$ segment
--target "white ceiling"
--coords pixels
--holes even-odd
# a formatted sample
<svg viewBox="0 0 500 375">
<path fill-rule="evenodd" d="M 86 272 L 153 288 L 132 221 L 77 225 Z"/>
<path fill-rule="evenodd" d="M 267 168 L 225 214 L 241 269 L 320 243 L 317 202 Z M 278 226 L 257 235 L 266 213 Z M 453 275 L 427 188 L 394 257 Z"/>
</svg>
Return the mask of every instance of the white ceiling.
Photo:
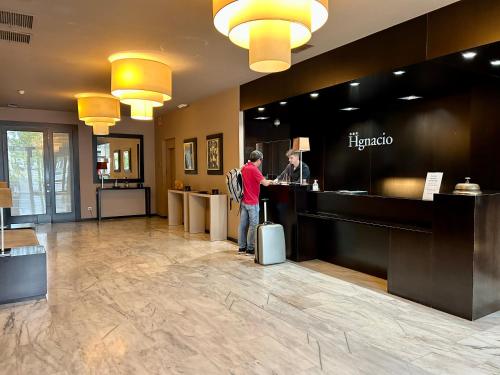
<svg viewBox="0 0 500 375">
<path fill-rule="evenodd" d="M 1 0 L 0 9 L 25 13 L 34 16 L 33 37 L 29 46 L 0 41 L 0 107 L 12 103 L 27 108 L 76 111 L 75 94 L 84 91 L 110 92 L 110 67 L 106 57 L 112 53 L 123 50 L 147 50 L 164 51 L 167 55 L 174 73 L 174 99 L 164 107 L 168 110 L 180 103 L 188 103 L 205 96 L 255 79 L 261 76 L 249 70 L 247 52 L 233 45 L 213 28 L 211 9 L 211 0 L 38 0 Z M 310 42 L 314 47 L 293 56 L 293 64 L 457 1 L 456 0 L 330 0 L 330 17 L 327 24 L 315 34 Z M 27 92 L 21 96 L 16 92 L 22 88 Z"/>
</svg>

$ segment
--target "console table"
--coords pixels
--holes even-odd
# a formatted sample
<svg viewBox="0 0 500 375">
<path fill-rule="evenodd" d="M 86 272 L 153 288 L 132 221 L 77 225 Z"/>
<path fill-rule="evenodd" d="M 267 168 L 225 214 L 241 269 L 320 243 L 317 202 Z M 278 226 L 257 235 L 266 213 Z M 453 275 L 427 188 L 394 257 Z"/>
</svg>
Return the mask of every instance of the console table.
<svg viewBox="0 0 500 375">
<path fill-rule="evenodd" d="M 112 188 L 106 188 L 96 187 L 96 193 L 97 217 L 100 222 L 102 218 L 102 197 L 104 192 L 112 192 L 136 190 L 144 190 L 145 215 L 149 217 L 151 216 L 151 187 L 134 187 Z"/>
<path fill-rule="evenodd" d="M 187 233 L 189 230 L 189 203 L 188 198 L 190 193 L 195 193 L 191 191 L 173 190 L 168 190 L 168 220 L 169 226 L 178 226 L 184 224 L 184 229 Z"/>
<path fill-rule="evenodd" d="M 189 233 L 205 233 L 206 223 L 206 208 L 208 203 L 210 211 L 210 240 L 213 241 L 227 240 L 227 195 L 214 195 L 198 193 L 190 193 L 188 197 L 189 203 Z"/>
</svg>

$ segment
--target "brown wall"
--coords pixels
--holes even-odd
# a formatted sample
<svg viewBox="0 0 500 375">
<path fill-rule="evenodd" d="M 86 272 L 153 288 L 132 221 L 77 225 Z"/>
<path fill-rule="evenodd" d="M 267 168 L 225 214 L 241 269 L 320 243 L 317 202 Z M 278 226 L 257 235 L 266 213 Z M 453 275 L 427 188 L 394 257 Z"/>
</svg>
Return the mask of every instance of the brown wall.
<svg viewBox="0 0 500 375">
<path fill-rule="evenodd" d="M 184 185 L 190 185 L 193 190 L 210 190 L 216 188 L 222 193 L 226 193 L 225 175 L 208 175 L 206 164 L 206 136 L 212 134 L 223 133 L 223 142 L 224 146 L 223 159 L 224 172 L 239 166 L 239 88 L 236 87 L 200 100 L 185 108 L 167 112 L 156 119 L 156 154 L 157 164 L 156 169 L 157 203 L 158 214 L 167 216 L 167 207 L 166 158 L 166 143 L 168 139 L 175 138 L 176 175 L 175 179 L 183 181 Z M 183 168 L 183 139 L 197 138 L 198 147 L 198 175 L 185 175 Z M 234 205 L 228 216 L 228 237 L 237 238 L 238 213 L 237 205 Z"/>
<path fill-rule="evenodd" d="M 240 108 L 243 110 L 316 90 L 381 72 L 417 63 L 440 56 L 494 42 L 500 40 L 500 0 L 463 0 L 430 13 L 395 26 L 294 65 L 289 70 L 282 73 L 268 75 L 241 86 Z"/>
<path fill-rule="evenodd" d="M 93 181 L 92 148 L 92 131 L 91 127 L 80 124 L 79 129 L 80 180 L 81 208 L 81 214 L 82 218 L 87 218 L 96 217 L 96 208 L 95 189 L 96 185 Z M 154 140 L 155 135 L 154 126 L 152 121 L 137 121 L 127 117 L 122 117 L 122 119 L 117 125 L 111 129 L 111 134 L 140 134 L 144 136 L 144 185 L 151 187 L 151 192 L 152 198 L 151 207 L 152 213 L 156 213 L 155 190 L 155 163 Z M 138 202 L 130 202 L 132 195 L 124 191 L 109 192 L 114 195 L 113 202 L 117 203 L 111 206 L 107 206 L 105 212 L 105 216 L 115 216 L 140 214 L 144 213 L 144 209 L 138 210 L 135 208 L 139 206 L 142 208 L 143 204 L 142 197 L 137 197 Z M 88 212 L 87 207 L 92 207 L 93 216 Z M 123 206 L 130 207 L 130 211 L 124 211 Z"/>
<path fill-rule="evenodd" d="M 93 181 L 92 148 L 92 128 L 78 121 L 77 114 L 73 112 L 23 109 L 0 107 L 0 120 L 17 122 L 55 124 L 75 124 L 78 128 L 79 147 L 80 189 L 81 218 L 91 218 L 96 216 L 96 208 L 95 189 L 96 185 Z M 144 157 L 145 163 L 144 169 L 145 175 L 145 186 L 151 186 L 152 192 L 152 212 L 156 213 L 155 198 L 155 174 L 154 127 L 152 122 L 142 122 L 131 120 L 130 118 L 122 117 L 122 121 L 118 123 L 116 127 L 111 130 L 115 133 L 134 134 L 143 134 L 145 153 Z M 130 195 L 119 195 L 127 192 L 116 192 L 113 200 L 116 204 L 115 206 L 119 208 L 130 204 L 131 208 L 130 214 L 136 214 L 136 202 L 131 203 L 129 200 Z M 111 206 L 106 212 L 106 216 L 112 216 L 123 212 L 115 212 Z M 87 207 L 92 207 L 92 215 L 87 209 Z"/>
</svg>

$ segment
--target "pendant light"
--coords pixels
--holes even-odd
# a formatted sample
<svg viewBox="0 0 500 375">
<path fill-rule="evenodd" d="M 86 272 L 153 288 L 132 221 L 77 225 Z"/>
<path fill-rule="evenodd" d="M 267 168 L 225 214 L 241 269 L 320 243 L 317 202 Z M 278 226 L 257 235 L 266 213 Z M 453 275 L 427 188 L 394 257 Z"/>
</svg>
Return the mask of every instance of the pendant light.
<svg viewBox="0 0 500 375">
<path fill-rule="evenodd" d="M 109 135 L 109 127 L 114 126 L 118 120 L 120 122 L 120 103 L 118 99 L 113 96 L 108 94 L 92 93 L 82 93 L 76 95 L 78 106 L 78 111 L 79 119 L 85 122 L 86 125 L 93 127 L 93 134 L 98 135 Z"/>
<path fill-rule="evenodd" d="M 165 60 L 165 56 L 157 53 L 141 52 L 135 52 L 122 52 L 114 54 L 109 57 L 111 64 L 111 91 L 114 96 L 119 98 L 121 102 L 131 106 L 131 118 L 138 120 L 153 120 L 153 108 L 163 106 L 164 102 L 172 99 L 172 72 Z"/>
<path fill-rule="evenodd" d="M 280 72 L 288 69 L 291 65 L 291 50 L 307 43 L 311 37 L 312 33 L 324 25 L 328 18 L 328 0 L 213 0 L 213 10 L 214 24 L 217 30 L 228 37 L 234 44 L 249 50 L 249 64 L 251 69 L 258 72 L 267 73 Z"/>
</svg>

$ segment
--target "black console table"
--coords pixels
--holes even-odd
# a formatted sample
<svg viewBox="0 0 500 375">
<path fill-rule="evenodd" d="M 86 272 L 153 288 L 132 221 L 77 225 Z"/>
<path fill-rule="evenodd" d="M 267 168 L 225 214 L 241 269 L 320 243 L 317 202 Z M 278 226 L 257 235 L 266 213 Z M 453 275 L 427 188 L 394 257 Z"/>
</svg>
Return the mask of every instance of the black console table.
<svg viewBox="0 0 500 375">
<path fill-rule="evenodd" d="M 102 218 L 101 208 L 102 210 L 102 191 L 113 191 L 134 190 L 144 190 L 145 208 L 145 215 L 150 218 L 151 214 L 151 187 L 134 187 L 112 188 L 106 188 L 96 187 L 96 195 L 97 217 L 100 222 Z"/>
</svg>

